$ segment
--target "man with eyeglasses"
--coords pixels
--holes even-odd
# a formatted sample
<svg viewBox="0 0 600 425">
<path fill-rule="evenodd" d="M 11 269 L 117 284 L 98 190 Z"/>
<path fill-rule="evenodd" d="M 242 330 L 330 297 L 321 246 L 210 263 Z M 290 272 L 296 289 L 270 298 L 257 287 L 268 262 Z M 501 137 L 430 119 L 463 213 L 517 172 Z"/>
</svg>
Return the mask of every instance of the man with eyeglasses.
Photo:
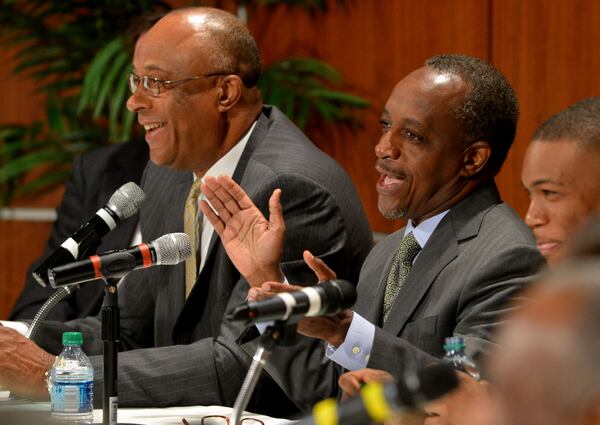
<svg viewBox="0 0 600 425">
<path fill-rule="evenodd" d="M 121 353 L 119 357 L 119 404 L 126 406 L 157 406 L 203 404 L 232 405 L 252 359 L 234 341 L 241 331 L 222 322 L 228 304 L 237 305 L 244 301 L 250 286 L 280 278 L 281 272 L 298 282 L 316 282 L 313 274 L 302 260 L 302 250 L 307 248 L 348 272 L 340 277 L 355 281 L 373 239 L 352 182 L 338 164 L 315 147 L 277 108 L 262 105 L 257 83 L 260 73 L 258 49 L 247 28 L 231 14 L 211 8 L 192 8 L 173 11 L 138 39 L 129 82 L 132 94 L 127 103 L 145 129 L 151 162 L 147 167 L 141 184 L 147 196 L 139 215 L 143 240 L 152 240 L 166 233 L 187 231 L 196 251 L 185 263 L 167 267 L 156 267 L 129 275 L 118 289 L 121 314 Z M 198 211 L 199 182 L 206 176 L 229 175 L 243 187 L 266 216 L 280 203 L 269 197 L 277 187 L 286 191 L 280 199 L 287 229 L 281 271 L 275 276 L 258 273 L 242 278 L 228 257 L 210 223 Z M 48 398 L 42 379 L 57 353 L 62 330 L 79 330 L 84 333 L 84 349 L 90 356 L 95 369 L 95 402 L 102 401 L 102 371 L 100 321 L 96 316 L 64 323 L 46 322 L 39 330 L 38 346 L 9 329 L 0 329 L 0 384 L 20 395 L 32 398 Z M 273 379 L 264 374 L 248 409 L 274 416 L 287 416 L 297 411 Z M 282 226 L 282 222 L 265 222 L 266 227 Z"/>
</svg>

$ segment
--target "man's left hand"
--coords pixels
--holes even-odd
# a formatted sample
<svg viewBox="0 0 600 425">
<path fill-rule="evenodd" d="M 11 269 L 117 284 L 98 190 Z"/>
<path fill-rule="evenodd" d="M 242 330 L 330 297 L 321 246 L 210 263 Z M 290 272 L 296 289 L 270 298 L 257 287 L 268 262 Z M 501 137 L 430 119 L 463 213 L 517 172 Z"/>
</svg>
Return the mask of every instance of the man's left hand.
<svg viewBox="0 0 600 425">
<path fill-rule="evenodd" d="M 10 391 L 17 396 L 33 400 L 49 400 L 49 395 L 45 378 L 45 374 L 53 365 L 55 357 L 43 350 L 30 340 L 11 328 L 5 327 L 0 327 L 0 386 Z"/>
</svg>

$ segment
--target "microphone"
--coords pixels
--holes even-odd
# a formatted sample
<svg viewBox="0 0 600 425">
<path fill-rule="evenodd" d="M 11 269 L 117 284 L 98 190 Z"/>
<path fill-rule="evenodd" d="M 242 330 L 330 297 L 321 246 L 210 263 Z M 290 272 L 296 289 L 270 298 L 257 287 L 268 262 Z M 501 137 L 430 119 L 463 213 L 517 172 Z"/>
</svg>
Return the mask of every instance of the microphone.
<svg viewBox="0 0 600 425">
<path fill-rule="evenodd" d="M 350 307 L 355 303 L 357 296 L 355 286 L 345 280 L 329 280 L 314 286 L 305 288 L 301 290 L 287 293 L 281 293 L 271 298 L 259 301 L 250 301 L 237 307 L 227 315 L 227 319 L 234 322 L 256 323 L 283 320 L 298 319 L 305 317 L 333 314 Z"/>
<path fill-rule="evenodd" d="M 127 249 L 110 251 L 100 255 L 95 255 L 83 260 L 74 262 L 48 270 L 48 278 L 52 287 L 56 288 L 61 286 L 77 284 L 100 278 L 120 278 L 132 271 L 157 265 L 174 265 L 184 260 L 191 255 L 192 251 L 191 243 L 186 233 L 171 233 L 163 236 L 149 243 L 143 243 Z"/>
<path fill-rule="evenodd" d="M 89 249 L 100 241 L 102 237 L 117 226 L 119 222 L 134 215 L 139 209 L 145 198 L 143 190 L 133 182 L 128 182 L 115 191 L 105 206 L 99 209 L 93 217 L 85 223 L 46 258 L 31 274 L 41 286 L 45 287 L 49 284 L 47 271 L 51 268 L 68 263 L 81 258 Z"/>
<path fill-rule="evenodd" d="M 377 382 L 368 383 L 361 390 L 361 395 L 338 406 L 335 399 L 326 399 L 316 404 L 313 409 L 313 415 L 297 421 L 296 425 L 334 424 L 355 425 L 360 425 L 372 423 L 381 423 L 406 409 L 418 408 L 427 402 L 434 400 L 446 394 L 458 386 L 458 379 L 453 367 L 444 363 L 438 363 L 429 366 L 416 373 L 411 373 L 402 381 L 396 383 L 384 384 Z"/>
</svg>

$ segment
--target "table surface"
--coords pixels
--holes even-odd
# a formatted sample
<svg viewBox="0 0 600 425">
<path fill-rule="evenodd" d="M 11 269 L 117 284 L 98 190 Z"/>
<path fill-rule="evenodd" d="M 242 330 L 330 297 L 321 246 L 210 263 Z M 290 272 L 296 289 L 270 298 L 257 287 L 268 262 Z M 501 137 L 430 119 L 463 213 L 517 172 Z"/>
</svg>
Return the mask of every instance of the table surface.
<svg viewBox="0 0 600 425">
<path fill-rule="evenodd" d="M 201 417 L 211 415 L 218 415 L 229 416 L 232 410 L 228 407 L 218 406 L 186 406 L 184 407 L 154 408 L 119 408 L 118 415 L 118 423 L 131 423 L 145 425 L 159 424 L 164 425 L 182 425 L 182 418 L 185 417 L 191 425 L 200 424 Z M 4 417 L 17 418 L 21 416 L 43 421 L 49 420 L 50 402 L 32 402 L 21 400 L 7 400 L 8 393 L 0 391 L 0 419 Z M 252 417 L 262 420 L 266 425 L 291 424 L 292 421 L 250 413 L 246 413 L 243 417 Z M 94 421 L 102 424 L 102 409 L 94 409 Z M 5 424 L 1 419 L 0 423 Z"/>
</svg>

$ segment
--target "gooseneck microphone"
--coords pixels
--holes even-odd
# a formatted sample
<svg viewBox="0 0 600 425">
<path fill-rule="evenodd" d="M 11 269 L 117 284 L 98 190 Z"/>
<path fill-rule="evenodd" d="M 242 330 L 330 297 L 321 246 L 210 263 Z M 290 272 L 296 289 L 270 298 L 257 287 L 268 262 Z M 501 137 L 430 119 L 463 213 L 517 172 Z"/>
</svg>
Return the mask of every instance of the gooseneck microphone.
<svg viewBox="0 0 600 425">
<path fill-rule="evenodd" d="M 407 409 L 412 409 L 420 407 L 425 403 L 436 399 L 446 394 L 458 386 L 458 380 L 454 368 L 444 363 L 431 365 L 416 373 L 411 373 L 402 381 L 396 383 L 384 384 L 377 382 L 368 383 L 361 390 L 360 395 L 340 405 L 333 399 L 324 400 L 316 404 L 313 409 L 313 415 L 296 422 L 296 425 L 314 425 L 327 424 L 360 425 L 372 423 L 382 423 L 391 417 Z"/>
<path fill-rule="evenodd" d="M 357 294 L 354 285 L 344 280 L 330 280 L 311 287 L 307 287 L 298 291 L 277 294 L 271 298 L 259 301 L 250 301 L 237 307 L 227 315 L 227 320 L 236 322 L 255 323 L 266 322 L 276 320 L 283 320 L 298 319 L 305 317 L 333 314 L 350 307 L 355 303 Z"/>
<path fill-rule="evenodd" d="M 49 282 L 47 270 L 65 264 L 81 258 L 87 250 L 99 243 L 102 237 L 112 230 L 123 220 L 135 214 L 145 199 L 145 195 L 142 189 L 132 181 L 120 187 L 111 197 L 106 205 L 98 210 L 94 216 L 85 223 L 46 258 L 32 273 L 37 282 L 45 288 Z"/>
<path fill-rule="evenodd" d="M 192 249 L 189 237 L 184 233 L 171 233 L 163 236 L 149 243 L 143 243 L 127 249 L 122 250 L 110 251 L 100 255 L 95 255 L 83 260 L 56 267 L 48 270 L 48 278 L 52 287 L 56 288 L 61 286 L 77 284 L 100 278 L 120 278 L 132 271 L 157 265 L 173 265 L 181 262 L 191 255 Z"/>
</svg>

